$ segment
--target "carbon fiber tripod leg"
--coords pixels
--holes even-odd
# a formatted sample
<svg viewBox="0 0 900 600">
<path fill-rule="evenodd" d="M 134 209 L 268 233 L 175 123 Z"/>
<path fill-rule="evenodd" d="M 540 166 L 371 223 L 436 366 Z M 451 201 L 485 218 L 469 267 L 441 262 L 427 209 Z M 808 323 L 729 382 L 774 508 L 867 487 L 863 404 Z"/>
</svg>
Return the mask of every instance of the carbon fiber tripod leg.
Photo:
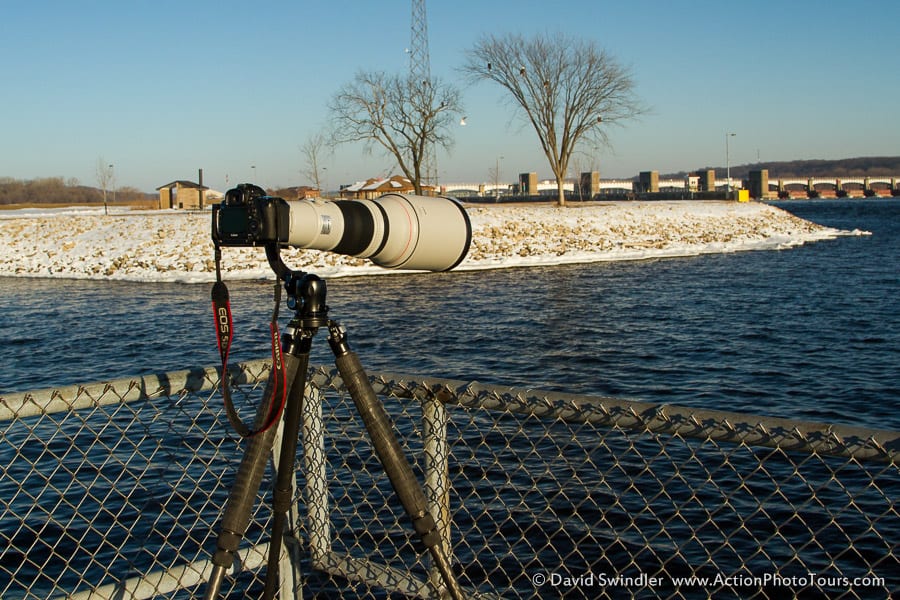
<svg viewBox="0 0 900 600">
<path fill-rule="evenodd" d="M 428 549 L 433 561 L 438 569 L 450 595 L 455 600 L 462 600 L 464 597 L 442 546 L 441 537 L 434 519 L 428 511 L 425 495 L 397 439 L 383 406 L 377 397 L 356 354 L 350 350 L 344 329 L 337 323 L 329 321 L 329 343 L 335 356 L 335 363 L 361 417 L 380 461 L 416 532 Z"/>
<path fill-rule="evenodd" d="M 272 427 L 267 430 L 249 439 L 241 462 L 227 499 L 220 524 L 220 531 L 217 541 L 217 548 L 212 558 L 213 568 L 204 598 L 210 600 L 217 598 L 227 569 L 233 564 L 240 542 L 246 531 L 272 446 L 276 428 Z M 285 355 L 284 360 L 285 365 L 286 383 L 289 390 L 293 390 L 293 383 L 301 362 L 297 357 Z M 257 411 L 256 423 L 262 423 L 269 411 L 269 403 L 272 397 L 273 375 L 269 380 L 264 397 Z"/>
</svg>

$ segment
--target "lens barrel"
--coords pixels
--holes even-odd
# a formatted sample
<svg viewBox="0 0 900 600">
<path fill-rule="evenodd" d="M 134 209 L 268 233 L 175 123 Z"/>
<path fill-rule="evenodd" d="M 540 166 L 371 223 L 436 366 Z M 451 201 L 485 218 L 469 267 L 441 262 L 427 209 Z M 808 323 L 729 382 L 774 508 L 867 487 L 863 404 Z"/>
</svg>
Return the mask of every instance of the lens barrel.
<svg viewBox="0 0 900 600">
<path fill-rule="evenodd" d="M 287 240 L 282 240 L 285 245 L 333 252 L 372 260 L 376 264 L 383 267 L 415 270 L 444 271 L 454 268 L 466 257 L 471 241 L 471 223 L 465 210 L 459 202 L 452 198 L 442 196 L 430 197 L 402 194 L 389 194 L 373 200 L 346 200 L 334 201 L 308 200 L 288 201 L 290 218 Z"/>
</svg>

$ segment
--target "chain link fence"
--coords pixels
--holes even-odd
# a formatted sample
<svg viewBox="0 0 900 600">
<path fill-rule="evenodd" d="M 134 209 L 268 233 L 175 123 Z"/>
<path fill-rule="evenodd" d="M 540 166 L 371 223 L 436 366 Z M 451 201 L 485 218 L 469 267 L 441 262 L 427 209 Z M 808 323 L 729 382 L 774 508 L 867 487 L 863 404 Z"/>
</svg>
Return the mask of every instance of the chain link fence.
<svg viewBox="0 0 900 600">
<path fill-rule="evenodd" d="M 428 497 L 460 583 L 469 596 L 491 598 L 579 598 L 810 597 L 885 598 L 900 589 L 900 517 L 894 500 L 900 496 L 899 433 L 532 390 L 518 390 L 427 378 L 377 375 L 371 377 Z M 244 446 L 225 420 L 215 369 L 199 369 L 151 377 L 11 395 L 0 399 L 0 597 L 7 599 L 195 598 L 203 594 L 222 509 Z M 383 597 L 440 597 L 440 584 L 387 480 L 340 378 L 330 368 L 311 371 L 297 468 L 296 502 L 283 554 L 280 598 Z M 226 598 L 260 597 L 265 575 L 272 470 L 268 468 L 237 565 L 228 574 L 222 592 Z M 234 369 L 235 397 L 246 417 L 259 404 L 269 370 L 265 362 L 253 362 Z"/>
</svg>

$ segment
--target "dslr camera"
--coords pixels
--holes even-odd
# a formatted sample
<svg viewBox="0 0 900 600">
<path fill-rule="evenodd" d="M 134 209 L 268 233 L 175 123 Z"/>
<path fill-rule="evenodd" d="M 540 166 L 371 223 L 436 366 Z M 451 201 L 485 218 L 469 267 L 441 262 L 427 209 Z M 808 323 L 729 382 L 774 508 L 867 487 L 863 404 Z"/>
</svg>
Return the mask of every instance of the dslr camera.
<svg viewBox="0 0 900 600">
<path fill-rule="evenodd" d="M 322 250 L 367 259 L 382 267 L 434 271 L 445 271 L 454 268 L 466 257 L 471 241 L 471 222 L 463 206 L 454 198 L 443 196 L 428 197 L 405 194 L 387 194 L 373 200 L 287 200 L 267 195 L 263 189 L 253 184 L 241 184 L 227 192 L 222 204 L 212 206 L 212 239 L 220 246 L 275 246 Z"/>
<path fill-rule="evenodd" d="M 254 246 L 279 242 L 279 232 L 282 238 L 286 238 L 286 231 L 278 232 L 278 224 L 288 222 L 283 217 L 279 219 L 278 212 L 287 210 L 286 202 L 280 198 L 268 196 L 262 188 L 252 184 L 241 184 L 227 192 L 222 204 L 213 206 L 213 239 L 223 246 Z"/>
</svg>

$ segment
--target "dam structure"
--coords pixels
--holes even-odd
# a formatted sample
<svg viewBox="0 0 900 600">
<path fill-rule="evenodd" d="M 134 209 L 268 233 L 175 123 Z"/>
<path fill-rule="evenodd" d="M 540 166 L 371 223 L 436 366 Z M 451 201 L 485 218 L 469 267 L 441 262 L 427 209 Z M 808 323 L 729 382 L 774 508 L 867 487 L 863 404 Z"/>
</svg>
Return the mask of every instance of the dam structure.
<svg viewBox="0 0 900 600">
<path fill-rule="evenodd" d="M 580 177 L 567 180 L 563 186 L 569 200 L 617 199 L 660 197 L 691 199 L 754 199 L 758 200 L 847 197 L 851 198 L 900 196 L 900 175 L 787 177 L 783 178 L 770 177 L 767 169 L 750 170 L 747 179 L 717 177 L 714 170 L 702 171 L 679 178 L 660 178 L 658 171 L 643 171 L 635 179 L 601 179 L 597 171 L 581 173 Z M 440 184 L 440 193 L 452 196 L 501 199 L 554 197 L 557 193 L 556 180 L 539 180 L 535 172 L 521 173 L 517 181 L 469 182 L 453 182 Z"/>
</svg>

